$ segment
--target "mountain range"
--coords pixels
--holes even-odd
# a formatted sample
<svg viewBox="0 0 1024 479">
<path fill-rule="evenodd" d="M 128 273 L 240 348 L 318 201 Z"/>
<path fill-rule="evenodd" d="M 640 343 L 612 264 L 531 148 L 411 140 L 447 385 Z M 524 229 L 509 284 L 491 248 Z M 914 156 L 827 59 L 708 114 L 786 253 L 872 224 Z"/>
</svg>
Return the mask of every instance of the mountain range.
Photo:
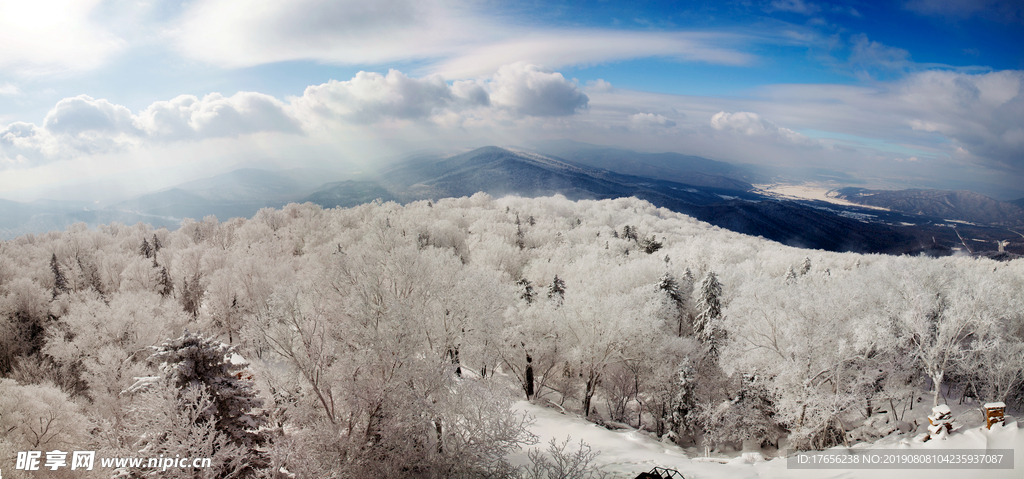
<svg viewBox="0 0 1024 479">
<path fill-rule="evenodd" d="M 400 202 L 466 196 L 482 191 L 496 197 L 514 195 L 531 197 L 561 194 L 573 200 L 632 196 L 731 230 L 805 248 L 898 254 L 947 254 L 958 248 L 976 252 L 996 249 L 996 242 L 1021 238 L 1006 228 L 1016 224 L 1019 207 L 968 192 L 940 192 L 933 190 L 894 192 L 848 188 L 836 192 L 841 198 L 868 206 L 885 207 L 889 211 L 808 200 L 782 199 L 760 195 L 751 183 L 768 181 L 763 170 L 674 153 L 652 154 L 566 142 L 543 142 L 524 148 L 485 147 L 451 154 L 423 154 L 382 168 L 376 175 L 356 178 L 329 170 L 295 169 L 278 171 L 244 168 L 125 200 L 91 211 L 86 204 L 42 202 L 26 203 L 0 202 L 0 234 L 7 238 L 26 233 L 60 229 L 80 220 L 92 225 L 114 221 L 129 223 L 143 221 L 173 229 L 184 216 L 199 219 L 211 214 L 223 220 L 234 216 L 251 217 L 262 207 L 279 207 L 291 202 L 311 202 L 326 208 L 354 206 L 377 199 Z M 957 224 L 957 231 L 944 222 L 951 218 L 976 224 Z M 1006 250 L 1016 252 L 1015 242 Z"/>
<path fill-rule="evenodd" d="M 1010 202 L 1001 202 L 980 194 L 969 191 L 931 190 L 910 189 L 906 190 L 872 190 L 860 188 L 843 188 L 836 191 L 837 197 L 859 204 L 884 208 L 911 214 L 928 216 L 982 224 L 1010 226 L 1014 227 L 1024 225 L 1024 208 Z"/>
</svg>

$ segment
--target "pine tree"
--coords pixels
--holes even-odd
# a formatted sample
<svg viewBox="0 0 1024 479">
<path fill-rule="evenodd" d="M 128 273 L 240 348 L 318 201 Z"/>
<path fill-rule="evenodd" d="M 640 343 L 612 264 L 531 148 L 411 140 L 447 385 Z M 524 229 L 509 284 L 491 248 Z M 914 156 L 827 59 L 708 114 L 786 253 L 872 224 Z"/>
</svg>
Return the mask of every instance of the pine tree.
<svg viewBox="0 0 1024 479">
<path fill-rule="evenodd" d="M 699 312 L 694 323 L 694 333 L 699 340 L 706 342 L 711 342 L 714 337 L 715 321 L 721 317 L 721 300 L 722 288 L 714 272 L 710 270 L 701 282 L 700 293 L 697 308 Z"/>
<path fill-rule="evenodd" d="M 167 296 L 173 293 L 173 283 L 167 271 L 166 267 L 161 267 L 161 270 L 159 274 L 158 283 L 159 288 L 158 293 L 162 296 Z"/>
<path fill-rule="evenodd" d="M 565 285 L 564 281 L 558 278 L 557 273 L 549 287 L 547 297 L 554 300 L 560 305 L 564 300 L 565 289 Z"/>
<path fill-rule="evenodd" d="M 147 259 L 152 257 L 153 250 L 149 242 L 144 237 L 142 244 L 140 248 L 140 253 L 144 255 Z"/>
<path fill-rule="evenodd" d="M 672 303 L 675 309 L 678 323 L 677 335 L 682 337 L 683 327 L 685 317 L 687 297 L 689 293 L 681 290 L 678 283 L 670 273 L 666 272 L 659 281 L 658 285 L 658 289 L 666 294 L 668 298 Z"/>
<path fill-rule="evenodd" d="M 162 247 L 162 244 L 154 232 L 151 244 L 152 248 L 152 252 L 153 264 L 155 268 L 157 265 L 157 254 Z"/>
<path fill-rule="evenodd" d="M 533 302 L 536 296 L 536 293 L 533 288 L 531 282 L 527 279 L 523 278 L 518 281 L 517 285 L 520 289 L 520 298 L 524 300 L 529 304 Z"/>
<path fill-rule="evenodd" d="M 784 282 L 787 284 L 794 284 L 796 281 L 796 274 L 792 268 L 790 268 L 787 272 L 784 278 Z"/>
<path fill-rule="evenodd" d="M 216 428 L 226 434 L 234 444 L 252 448 L 265 442 L 265 437 L 257 429 L 266 422 L 266 413 L 257 410 L 262 406 L 262 400 L 257 397 L 251 380 L 243 378 L 244 365 L 233 363 L 230 359 L 235 353 L 235 348 L 198 333 L 192 333 L 186 330 L 181 337 L 164 342 L 160 347 L 154 347 L 155 352 L 150 356 L 150 361 L 158 364 L 165 380 L 182 394 L 191 387 L 198 387 L 209 392 L 213 405 L 204 413 L 208 419 L 216 422 Z"/>
<path fill-rule="evenodd" d="M 54 278 L 53 298 L 55 298 L 59 295 L 68 291 L 67 281 L 61 269 L 55 254 L 52 254 L 50 265 Z"/>
<path fill-rule="evenodd" d="M 806 274 L 810 271 L 811 267 L 811 261 L 809 257 L 805 257 L 801 264 L 800 271 L 800 275 L 802 275 Z"/>
<path fill-rule="evenodd" d="M 656 240 L 656 238 L 653 234 L 649 239 L 645 237 L 640 239 L 638 243 L 640 247 L 644 252 L 648 254 L 652 254 L 659 250 L 663 247 L 663 243 Z"/>
<path fill-rule="evenodd" d="M 691 417 L 696 408 L 696 372 L 688 357 L 684 359 L 677 368 L 669 390 L 671 396 L 667 405 L 663 419 L 669 438 L 678 441 L 682 435 L 688 432 L 687 424 L 691 422 Z"/>
</svg>

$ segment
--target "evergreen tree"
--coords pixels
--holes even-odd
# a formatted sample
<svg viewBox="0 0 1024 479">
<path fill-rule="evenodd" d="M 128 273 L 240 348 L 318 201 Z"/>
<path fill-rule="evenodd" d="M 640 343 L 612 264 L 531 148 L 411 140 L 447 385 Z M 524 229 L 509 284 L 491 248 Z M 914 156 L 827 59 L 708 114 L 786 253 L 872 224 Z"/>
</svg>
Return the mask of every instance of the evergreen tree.
<svg viewBox="0 0 1024 479">
<path fill-rule="evenodd" d="M 167 296 L 173 293 L 173 283 L 167 271 L 166 267 L 161 267 L 161 270 L 159 274 L 158 283 L 159 288 L 158 291 L 161 296 Z"/>
<path fill-rule="evenodd" d="M 554 300 L 560 305 L 564 300 L 565 289 L 565 285 L 564 281 L 558 278 L 557 273 L 549 287 L 547 297 Z"/>
<path fill-rule="evenodd" d="M 623 238 L 629 240 L 637 241 L 638 239 L 637 229 L 630 225 L 625 225 L 623 228 Z"/>
<path fill-rule="evenodd" d="M 638 243 L 640 247 L 644 252 L 648 254 L 652 254 L 659 250 L 663 247 L 663 243 L 656 240 L 656 238 L 653 234 L 649 239 L 645 237 L 639 240 Z"/>
<path fill-rule="evenodd" d="M 671 301 L 678 305 L 681 304 L 683 299 L 678 287 L 678 284 L 675 279 L 670 273 L 666 272 L 661 277 L 658 284 L 658 289 L 665 293 Z"/>
<path fill-rule="evenodd" d="M 140 253 L 144 255 L 147 258 L 152 258 L 153 250 L 149 242 L 144 237 L 142 244 L 140 248 Z"/>
<path fill-rule="evenodd" d="M 784 278 L 784 282 L 787 284 L 794 284 L 796 281 L 796 274 L 792 268 L 790 268 L 787 272 Z"/>
<path fill-rule="evenodd" d="M 675 309 L 678 323 L 677 332 L 677 336 L 682 336 L 683 330 L 683 326 L 686 315 L 686 305 L 689 292 L 681 290 L 677 281 L 670 273 L 666 272 L 659 281 L 658 285 L 658 289 L 666 294 L 668 298 L 672 303 Z"/>
<path fill-rule="evenodd" d="M 536 293 L 533 288 L 531 283 L 528 279 L 522 278 L 517 283 L 520 289 L 520 298 L 524 300 L 529 304 L 533 302 L 536 296 Z"/>
<path fill-rule="evenodd" d="M 802 275 L 806 274 L 810 271 L 811 267 L 811 261 L 809 257 L 805 257 L 801 264 L 800 271 L 800 275 Z"/>
<path fill-rule="evenodd" d="M 688 426 L 696 409 L 696 372 L 689 359 L 684 358 L 677 369 L 669 390 L 671 397 L 665 409 L 665 414 L 663 419 L 668 437 L 674 441 L 678 441 L 681 436 L 690 432 Z"/>
<path fill-rule="evenodd" d="M 699 312 L 694 323 L 694 333 L 701 341 L 709 342 L 713 341 L 715 325 L 713 323 L 721 317 L 721 301 L 722 287 L 713 271 L 709 271 L 701 283 L 697 308 Z"/>
<path fill-rule="evenodd" d="M 265 412 L 257 411 L 262 405 L 262 400 L 258 398 L 251 380 L 243 377 L 244 365 L 233 363 L 230 359 L 235 353 L 235 348 L 198 333 L 192 333 L 186 330 L 181 337 L 164 342 L 160 347 L 154 347 L 155 352 L 150 356 L 150 361 L 158 364 L 166 382 L 182 394 L 190 388 L 198 387 L 209 392 L 213 405 L 203 414 L 207 419 L 215 422 L 216 428 L 226 434 L 234 444 L 252 448 L 265 442 L 265 438 L 257 429 L 266 422 Z"/>
<path fill-rule="evenodd" d="M 52 255 L 50 265 L 54 278 L 53 298 L 56 298 L 59 294 L 67 292 L 69 289 L 67 285 L 67 280 L 62 271 L 56 257 L 55 253 Z"/>
</svg>

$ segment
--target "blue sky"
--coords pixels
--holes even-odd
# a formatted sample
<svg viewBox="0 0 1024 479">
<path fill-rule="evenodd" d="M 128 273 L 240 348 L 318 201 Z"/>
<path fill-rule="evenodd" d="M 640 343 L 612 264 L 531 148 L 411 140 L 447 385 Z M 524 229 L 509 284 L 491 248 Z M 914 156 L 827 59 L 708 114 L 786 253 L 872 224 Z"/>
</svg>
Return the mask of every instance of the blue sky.
<svg viewBox="0 0 1024 479">
<path fill-rule="evenodd" d="M 879 3 L 776 0 L 721 2 L 505 1 L 261 1 L 53 0 L 0 2 L 0 198 L 27 199 L 54 194 L 51 186 L 115 178 L 141 191 L 221 170 L 246 159 L 272 158 L 293 164 L 326 166 L 346 171 L 370 170 L 378 161 L 421 148 L 521 144 L 531 140 L 562 138 L 655 151 L 675 151 L 741 163 L 836 169 L 888 186 L 967 188 L 1007 199 L 1024 195 L 1024 3 L 1017 0 L 911 0 Z"/>
</svg>

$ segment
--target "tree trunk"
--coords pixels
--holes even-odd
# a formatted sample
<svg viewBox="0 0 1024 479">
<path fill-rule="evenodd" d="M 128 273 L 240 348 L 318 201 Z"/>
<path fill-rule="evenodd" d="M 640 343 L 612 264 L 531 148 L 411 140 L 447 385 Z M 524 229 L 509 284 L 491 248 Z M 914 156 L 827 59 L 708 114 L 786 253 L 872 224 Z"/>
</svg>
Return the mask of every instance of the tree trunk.
<svg viewBox="0 0 1024 479">
<path fill-rule="evenodd" d="M 526 360 L 527 364 L 525 372 L 525 389 L 527 400 L 532 400 L 534 396 L 535 392 L 534 387 L 534 374 L 532 362 L 532 358 L 527 352 L 526 356 Z"/>
<path fill-rule="evenodd" d="M 598 376 L 592 369 L 589 373 L 587 381 L 583 406 L 584 417 L 588 418 L 589 416 L 593 394 L 595 393 Z"/>
<path fill-rule="evenodd" d="M 939 404 L 939 397 L 941 393 L 941 386 L 944 374 L 944 371 L 939 371 L 931 374 L 931 379 L 933 383 L 934 390 L 933 397 L 933 407 L 938 406 Z"/>
</svg>

